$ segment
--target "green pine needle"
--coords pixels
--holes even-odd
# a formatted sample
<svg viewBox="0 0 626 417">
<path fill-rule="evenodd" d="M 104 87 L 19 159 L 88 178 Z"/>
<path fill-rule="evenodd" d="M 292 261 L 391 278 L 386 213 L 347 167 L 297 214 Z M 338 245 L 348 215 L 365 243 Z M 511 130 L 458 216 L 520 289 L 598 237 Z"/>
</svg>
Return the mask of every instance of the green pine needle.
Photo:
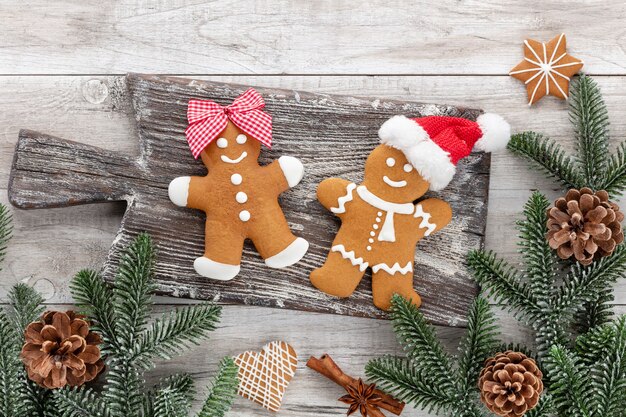
<svg viewBox="0 0 626 417">
<path fill-rule="evenodd" d="M 34 321 L 39 320 L 45 309 L 41 304 L 44 302 L 44 298 L 31 287 L 22 283 L 17 283 L 10 291 L 8 295 L 12 310 L 12 321 L 17 332 L 21 335 L 28 325 Z"/>
<path fill-rule="evenodd" d="M 585 374 L 580 370 L 582 369 L 581 360 L 573 353 L 561 346 L 555 345 L 550 349 L 550 360 L 545 361 L 546 367 L 551 374 L 551 379 L 552 383 L 550 389 L 556 407 L 563 416 L 591 416 L 585 394 Z"/>
<path fill-rule="evenodd" d="M 626 142 L 622 142 L 618 146 L 615 152 L 611 155 L 604 173 L 602 182 L 598 184 L 598 188 L 606 190 L 613 198 L 621 197 L 626 189 Z"/>
<path fill-rule="evenodd" d="M 597 84 L 592 78 L 582 75 L 575 80 L 570 87 L 569 108 L 570 119 L 574 127 L 577 147 L 579 166 L 581 167 L 584 184 L 589 187 L 597 190 L 603 185 L 608 159 L 609 124 L 608 113 L 600 90 Z"/>
<path fill-rule="evenodd" d="M 512 135 L 511 139 L 507 146 L 508 149 L 515 154 L 528 160 L 561 183 L 566 188 L 581 188 L 584 183 L 573 159 L 566 155 L 561 146 L 552 140 L 547 138 L 541 134 L 530 131 Z"/>
<path fill-rule="evenodd" d="M 188 374 L 182 374 L 169 377 L 164 380 L 153 395 L 152 402 L 152 411 L 150 416 L 157 417 L 187 417 L 191 406 L 191 402 L 195 394 L 193 386 L 193 379 Z"/>
<path fill-rule="evenodd" d="M 113 304 L 113 293 L 101 277 L 99 273 L 91 270 L 81 270 L 70 283 L 70 291 L 79 308 L 79 311 L 91 319 L 92 330 L 96 332 L 102 336 L 104 342 L 101 347 L 102 352 L 105 354 L 119 350 L 121 345 L 118 341 L 117 334 L 115 329 L 116 315 Z"/>
<path fill-rule="evenodd" d="M 223 417 L 233 404 L 237 391 L 239 382 L 237 377 L 238 373 L 238 367 L 232 358 L 224 358 L 220 363 L 218 373 L 210 385 L 206 399 L 201 410 L 197 416 L 200 417 Z"/>
<path fill-rule="evenodd" d="M 105 404 L 98 397 L 94 391 L 84 386 L 77 388 L 67 387 L 60 390 L 54 390 L 55 408 L 55 417 L 110 417 L 111 415 L 108 411 Z"/>
<path fill-rule="evenodd" d="M 486 299 L 478 297 L 473 302 L 470 308 L 468 316 L 467 333 L 459 348 L 460 353 L 459 358 L 459 374 L 462 378 L 463 390 L 469 391 L 475 387 L 481 370 L 486 359 L 495 352 L 496 348 L 499 344 L 497 327 L 495 323 L 495 318 Z"/>
<path fill-rule="evenodd" d="M 138 342 L 144 327 L 147 323 L 151 308 L 151 294 L 156 289 L 152 277 L 155 261 L 155 253 L 151 238 L 144 233 L 138 236 L 123 253 L 119 265 L 113 292 L 113 309 L 118 315 L 115 327 L 115 332 L 118 342 L 124 347 L 129 350 L 133 349 Z"/>
<path fill-rule="evenodd" d="M 154 321 L 141 336 L 135 348 L 131 360 L 136 361 L 137 365 L 147 368 L 151 366 L 151 358 L 158 357 L 165 359 L 169 359 L 183 349 L 198 344 L 199 340 L 207 337 L 207 334 L 215 329 L 221 314 L 221 307 L 208 303 L 183 307 L 165 314 L 160 318 Z"/>
</svg>

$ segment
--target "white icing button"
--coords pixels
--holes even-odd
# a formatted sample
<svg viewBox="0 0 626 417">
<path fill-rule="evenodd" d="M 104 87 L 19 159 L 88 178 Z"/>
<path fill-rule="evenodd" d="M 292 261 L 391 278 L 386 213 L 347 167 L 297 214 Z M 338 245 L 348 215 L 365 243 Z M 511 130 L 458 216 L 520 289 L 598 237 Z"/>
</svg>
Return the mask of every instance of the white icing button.
<svg viewBox="0 0 626 417">
<path fill-rule="evenodd" d="M 369 238 L 369 243 L 374 243 L 374 239 L 373 238 Z"/>
<path fill-rule="evenodd" d="M 376 234 L 374 231 L 371 231 L 370 234 L 370 236 L 374 237 Z"/>
<path fill-rule="evenodd" d="M 367 250 L 370 251 L 371 251 L 372 247 L 371 249 L 371 246 L 367 246 Z"/>
<path fill-rule="evenodd" d="M 231 176 L 231 183 L 235 185 L 240 185 L 242 182 L 242 176 L 239 174 L 236 173 Z"/>
<path fill-rule="evenodd" d="M 245 203 L 248 199 L 248 197 L 246 193 L 241 191 L 236 194 L 236 201 L 241 204 Z"/>
<path fill-rule="evenodd" d="M 239 217 L 241 221 L 246 222 L 250 219 L 251 216 L 249 211 L 245 210 L 244 210 L 239 213 Z"/>
<path fill-rule="evenodd" d="M 242 144 L 246 143 L 247 139 L 247 137 L 243 134 L 241 134 L 237 136 L 236 141 L 238 144 Z"/>
<path fill-rule="evenodd" d="M 387 157 L 386 163 L 388 167 L 392 167 L 394 166 L 396 161 L 395 160 L 394 158 L 389 157 L 388 159 Z"/>
<path fill-rule="evenodd" d="M 412 165 L 408 164 L 405 164 L 403 168 L 404 171 L 408 173 L 411 172 L 412 168 L 413 168 Z"/>
<path fill-rule="evenodd" d="M 378 224 L 381 220 L 381 218 L 379 217 L 378 218 L 377 216 L 376 221 Z"/>
<path fill-rule="evenodd" d="M 226 148 L 228 146 L 228 142 L 227 139 L 223 138 L 219 138 L 217 141 L 217 146 L 220 148 Z"/>
<path fill-rule="evenodd" d="M 378 217 L 381 217 L 383 213 L 379 211 L 377 214 Z"/>
<path fill-rule="evenodd" d="M 374 230 L 378 229 L 379 226 L 376 224 L 374 224 L 373 227 L 373 229 L 376 229 Z"/>
</svg>

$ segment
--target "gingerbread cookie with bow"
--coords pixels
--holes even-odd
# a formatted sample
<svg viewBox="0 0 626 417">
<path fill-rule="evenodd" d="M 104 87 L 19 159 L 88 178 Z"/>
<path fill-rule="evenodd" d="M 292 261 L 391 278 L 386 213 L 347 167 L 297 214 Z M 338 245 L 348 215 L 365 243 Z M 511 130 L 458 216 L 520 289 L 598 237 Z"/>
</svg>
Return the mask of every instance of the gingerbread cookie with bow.
<svg viewBox="0 0 626 417">
<path fill-rule="evenodd" d="M 483 113 L 476 122 L 461 118 L 434 116 L 411 119 L 401 116 L 395 116 L 384 123 L 378 132 L 382 143 L 370 153 L 365 164 L 364 181 L 360 185 L 340 178 L 325 179 L 318 187 L 317 196 L 321 204 L 341 219 L 342 224 L 334 240 L 324 265 L 311 273 L 310 278 L 313 285 L 325 293 L 340 297 L 348 297 L 353 293 L 368 268 L 372 270 L 372 288 L 374 305 L 384 310 L 389 309 L 392 296 L 396 293 L 409 299 L 419 306 L 422 300 L 413 287 L 413 268 L 415 248 L 418 242 L 446 226 L 452 218 L 451 206 L 443 200 L 430 198 L 414 203 L 430 189 L 436 191 L 445 188 L 454 176 L 457 162 L 475 150 L 490 152 L 505 147 L 510 137 L 510 127 L 499 115 Z"/>
<path fill-rule="evenodd" d="M 261 143 L 270 148 L 272 139 L 271 116 L 263 111 L 264 100 L 254 89 L 249 89 L 229 106 L 224 107 L 212 101 L 190 100 L 187 115 L 190 124 L 186 131 L 186 136 L 194 158 L 200 156 L 208 171 L 205 177 L 179 177 L 170 182 L 168 193 L 171 201 L 178 206 L 201 210 L 206 213 L 205 237 L 205 253 L 194 261 L 194 267 L 197 273 L 205 277 L 218 280 L 230 280 L 239 273 L 244 241 L 249 238 L 270 268 L 283 268 L 298 262 L 306 253 L 309 245 L 307 241 L 294 235 L 290 230 L 278 200 L 280 194 L 299 183 L 304 173 L 303 164 L 296 158 L 284 156 L 266 166 L 260 166 L 257 160 L 261 150 Z"/>
</svg>

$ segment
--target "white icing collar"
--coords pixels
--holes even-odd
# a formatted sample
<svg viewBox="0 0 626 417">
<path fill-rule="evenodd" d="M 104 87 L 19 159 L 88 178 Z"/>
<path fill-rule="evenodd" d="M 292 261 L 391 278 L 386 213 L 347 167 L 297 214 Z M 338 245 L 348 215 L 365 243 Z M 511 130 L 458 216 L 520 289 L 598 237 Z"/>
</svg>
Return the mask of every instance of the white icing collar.
<svg viewBox="0 0 626 417">
<path fill-rule="evenodd" d="M 415 210 L 415 206 L 411 203 L 394 203 L 386 201 L 375 195 L 367 189 L 367 187 L 363 185 L 359 185 L 356 190 L 359 195 L 364 201 L 373 206 L 384 211 L 402 214 L 412 214 Z"/>
</svg>

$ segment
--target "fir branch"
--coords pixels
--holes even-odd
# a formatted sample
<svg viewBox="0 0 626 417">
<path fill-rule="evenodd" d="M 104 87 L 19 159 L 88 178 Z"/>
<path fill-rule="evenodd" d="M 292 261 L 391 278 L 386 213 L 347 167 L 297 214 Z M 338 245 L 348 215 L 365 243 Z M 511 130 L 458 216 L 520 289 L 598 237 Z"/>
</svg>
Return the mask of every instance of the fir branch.
<svg viewBox="0 0 626 417">
<path fill-rule="evenodd" d="M 604 289 L 606 285 L 615 283 L 618 278 L 622 277 L 626 268 L 626 245 L 618 245 L 612 255 L 604 257 L 586 267 L 576 263 L 571 268 L 570 272 L 564 277 L 562 286 L 553 303 L 554 314 L 560 319 L 575 312 L 577 305 L 584 302 L 592 302 L 596 300 L 599 293 Z"/>
<path fill-rule="evenodd" d="M 429 412 L 438 413 L 443 410 L 452 411 L 462 404 L 455 395 L 451 395 L 447 386 L 432 383 L 431 378 L 423 378 L 427 370 L 420 371 L 416 363 L 403 358 L 386 356 L 371 360 L 366 366 L 365 370 L 368 378 L 376 383 L 379 388 L 395 397 L 416 407 L 424 408 Z"/>
<path fill-rule="evenodd" d="M 583 334 L 594 328 L 610 322 L 613 317 L 613 302 L 614 300 L 612 284 L 608 281 L 598 293 L 594 300 L 583 303 L 582 307 L 576 312 L 575 319 L 575 327 L 579 334 Z"/>
<path fill-rule="evenodd" d="M 123 417 L 139 415 L 139 411 L 142 407 L 143 403 L 142 389 L 144 382 L 141 374 L 123 354 L 117 357 L 109 357 L 108 364 L 107 382 L 103 390 L 103 394 L 110 413 L 112 417 Z"/>
<path fill-rule="evenodd" d="M 10 291 L 8 295 L 12 310 L 11 315 L 12 321 L 17 333 L 21 336 L 25 329 L 31 322 L 39 320 L 44 311 L 44 307 L 41 305 L 44 301 L 43 297 L 31 287 L 22 283 L 17 283 Z"/>
<path fill-rule="evenodd" d="M 539 400 L 536 406 L 531 410 L 524 414 L 524 417 L 553 417 L 554 409 L 554 404 L 552 398 L 552 396 L 544 391 Z"/>
<path fill-rule="evenodd" d="M 111 415 L 107 410 L 106 406 L 96 394 L 89 388 L 83 386 L 78 388 L 66 387 L 62 389 L 51 391 L 53 392 L 55 407 L 55 417 L 108 417 Z"/>
<path fill-rule="evenodd" d="M 428 324 L 424 316 L 412 302 L 396 294 L 392 299 L 391 315 L 395 334 L 410 360 L 415 363 L 419 363 L 421 367 L 428 370 L 428 376 L 432 383 L 442 387 L 453 397 L 457 386 L 451 370 L 451 358 L 445 352 L 435 333 L 434 328 Z"/>
<path fill-rule="evenodd" d="M 556 407 L 562 415 L 576 417 L 586 417 L 591 416 L 590 412 L 587 407 L 587 399 L 585 395 L 584 387 L 586 381 L 585 374 L 581 371 L 582 367 L 581 361 L 577 356 L 561 346 L 555 345 L 550 351 L 550 360 L 545 363 L 546 367 L 549 371 L 551 384 L 550 388 Z"/>
<path fill-rule="evenodd" d="M 624 409 L 621 408 L 626 401 L 626 316 L 623 316 L 611 325 L 606 327 L 611 327 L 613 337 L 611 339 L 606 353 L 592 369 L 595 370 L 591 373 L 592 403 L 592 407 L 596 416 L 609 417 L 620 417 Z"/>
<path fill-rule="evenodd" d="M 597 84 L 592 78 L 582 75 L 570 85 L 569 110 L 570 120 L 574 126 L 579 161 L 585 185 L 597 190 L 603 185 L 605 172 L 607 167 L 608 159 L 609 124 L 608 113 L 600 90 Z"/>
<path fill-rule="evenodd" d="M 143 233 L 137 237 L 123 253 L 119 265 L 113 292 L 113 308 L 117 313 L 117 319 L 115 323 L 115 332 L 118 342 L 128 350 L 133 349 L 138 342 L 149 317 L 151 302 L 151 293 L 156 289 L 151 277 L 155 262 L 155 254 L 151 239 L 147 234 Z"/>
<path fill-rule="evenodd" d="M 200 339 L 207 337 L 207 333 L 215 329 L 221 314 L 221 307 L 208 303 L 197 305 L 187 306 L 165 314 L 159 319 L 155 320 L 141 336 L 130 359 L 134 363 L 145 368 L 151 366 L 151 359 L 156 356 L 168 360 L 180 350 L 188 347 L 192 344 L 199 344 Z"/>
<path fill-rule="evenodd" d="M 149 417 L 187 417 L 195 392 L 193 386 L 193 379 L 188 374 L 181 374 L 167 377 L 153 394 L 152 405 L 152 411 Z"/>
<path fill-rule="evenodd" d="M 467 333 L 461 343 L 459 349 L 460 353 L 459 360 L 459 374 L 462 379 L 462 390 L 467 393 L 475 391 L 478 378 L 484 362 L 495 350 L 498 344 L 498 333 L 494 315 L 490 308 L 488 301 L 483 298 L 478 297 L 473 302 L 470 308 L 468 316 Z"/>
<path fill-rule="evenodd" d="M 618 146 L 615 152 L 611 156 L 609 160 L 601 183 L 598 184 L 598 189 L 603 189 L 607 191 L 612 198 L 621 197 L 626 189 L 626 142 L 622 142 Z"/>
<path fill-rule="evenodd" d="M 519 236 L 521 252 L 526 263 L 526 273 L 529 279 L 529 284 L 533 290 L 533 295 L 537 298 L 538 302 L 544 305 L 549 303 L 551 298 L 556 275 L 554 271 L 556 263 L 554 253 L 550 247 L 546 238 L 547 231 L 547 220 L 546 211 L 551 204 L 544 195 L 535 191 L 524 206 L 524 215 L 525 219 L 517 223 L 520 232 Z"/>
<path fill-rule="evenodd" d="M 515 269 L 503 260 L 496 257 L 495 253 L 491 251 L 474 250 L 469 252 L 468 257 L 468 265 L 473 274 L 474 278 L 483 288 L 489 295 L 493 296 L 496 302 L 505 302 L 511 310 L 515 307 L 517 315 L 521 318 L 525 319 L 541 317 L 543 312 L 541 307 L 531 291 L 530 287 L 525 283 L 520 280 Z"/>
<path fill-rule="evenodd" d="M 20 381 L 23 367 L 19 358 L 19 348 L 22 343 L 18 343 L 19 337 L 9 318 L 4 310 L 0 310 L 0 411 L 0 416 L 17 416 L 20 412 L 20 403 L 22 399 L 21 393 L 17 385 Z"/>
<path fill-rule="evenodd" d="M 208 389 L 207 397 L 197 417 L 223 417 L 233 404 L 238 388 L 238 368 L 233 359 L 227 357 L 220 362 L 218 374 L 216 375 Z"/>
<path fill-rule="evenodd" d="M 89 317 L 92 323 L 92 329 L 99 334 L 103 339 L 103 343 L 101 346 L 102 353 L 107 354 L 120 351 L 120 345 L 117 340 L 115 327 L 116 317 L 113 304 L 113 293 L 103 280 L 99 273 L 91 270 L 81 270 L 73 279 L 70 283 L 70 290 L 73 297 L 78 306 L 81 313 Z"/>
<path fill-rule="evenodd" d="M 557 180 L 566 188 L 581 188 L 585 183 L 580 174 L 573 159 L 566 155 L 562 147 L 552 140 L 545 137 L 538 133 L 529 131 L 513 135 L 507 146 L 510 151 L 519 156 L 531 161 L 549 175 Z"/>
</svg>

